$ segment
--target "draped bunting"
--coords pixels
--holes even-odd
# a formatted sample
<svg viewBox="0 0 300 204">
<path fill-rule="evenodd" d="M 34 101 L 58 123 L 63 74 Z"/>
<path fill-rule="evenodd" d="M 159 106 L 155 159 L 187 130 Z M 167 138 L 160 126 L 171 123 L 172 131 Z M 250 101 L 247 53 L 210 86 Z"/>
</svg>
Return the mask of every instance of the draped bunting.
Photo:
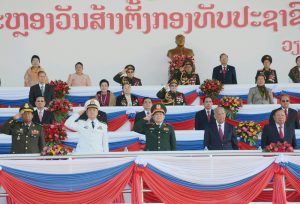
<svg viewBox="0 0 300 204">
<path fill-rule="evenodd" d="M 12 203 L 110 203 L 117 199 L 122 202 L 122 191 L 126 185 L 130 185 L 132 190 L 131 201 L 134 204 L 142 203 L 143 197 L 141 193 L 142 181 L 153 193 L 145 197 L 149 200 L 159 200 L 166 203 L 247 203 L 258 199 L 280 203 L 285 203 L 287 198 L 297 200 L 300 194 L 300 163 L 299 156 L 285 156 L 281 155 L 268 157 L 254 156 L 240 156 L 228 157 L 224 156 L 208 157 L 183 157 L 161 156 L 140 156 L 128 158 L 106 158 L 63 160 L 0 160 L 0 184 L 8 194 Z M 286 184 L 295 189 L 299 193 L 286 195 L 284 191 Z M 263 196 L 262 190 L 267 187 L 273 187 L 274 191 Z M 282 177 L 286 176 L 288 183 Z"/>
</svg>

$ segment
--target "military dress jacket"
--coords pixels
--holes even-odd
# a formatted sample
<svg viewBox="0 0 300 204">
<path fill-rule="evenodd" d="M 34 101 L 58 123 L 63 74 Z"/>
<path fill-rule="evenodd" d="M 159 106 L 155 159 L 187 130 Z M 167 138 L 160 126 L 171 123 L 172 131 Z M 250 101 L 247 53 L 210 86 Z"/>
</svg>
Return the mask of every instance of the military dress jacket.
<svg viewBox="0 0 300 204">
<path fill-rule="evenodd" d="M 130 84 L 132 86 L 142 86 L 142 84 L 141 79 L 135 77 L 131 78 L 128 77 L 121 72 L 119 73 L 118 74 L 114 76 L 113 80 L 118 83 L 122 85 L 123 86 L 125 84 Z"/>
<path fill-rule="evenodd" d="M 180 92 L 176 91 L 176 92 L 167 91 L 165 90 L 167 89 L 163 88 L 157 93 L 157 97 L 161 99 L 163 99 L 162 102 L 163 104 L 168 105 L 186 105 L 186 102 L 184 94 Z"/>
<path fill-rule="evenodd" d="M 14 154 L 40 153 L 45 145 L 44 135 L 44 131 L 42 126 L 39 124 L 32 122 L 28 129 L 26 127 L 25 123 L 16 121 L 17 120 L 12 119 L 7 122 L 4 125 L 1 132 L 5 134 L 12 135 L 12 146 L 11 153 Z"/>
<path fill-rule="evenodd" d="M 176 149 L 176 138 L 174 130 L 174 128 L 168 124 L 164 123 L 160 124 L 162 125 L 157 125 L 153 122 L 149 123 L 143 119 L 138 121 L 134 127 L 134 131 L 143 134 L 145 134 L 146 140 L 145 151 L 175 151 Z"/>
</svg>

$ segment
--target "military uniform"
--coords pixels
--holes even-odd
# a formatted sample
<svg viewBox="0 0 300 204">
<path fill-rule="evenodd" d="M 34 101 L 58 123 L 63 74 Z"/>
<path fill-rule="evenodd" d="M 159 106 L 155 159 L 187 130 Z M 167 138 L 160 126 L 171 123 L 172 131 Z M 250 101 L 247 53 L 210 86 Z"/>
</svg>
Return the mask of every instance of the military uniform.
<svg viewBox="0 0 300 204">
<path fill-rule="evenodd" d="M 40 125 L 36 123 L 31 122 L 31 123 L 28 127 L 25 123 L 16 121 L 12 117 L 12 119 L 5 123 L 2 129 L 2 133 L 10 135 L 12 135 L 12 146 L 11 153 L 14 154 L 38 153 L 40 153 L 45 145 L 44 134 L 43 127 Z M 25 104 L 25 105 L 21 110 L 27 105 L 29 104 Z"/>
<path fill-rule="evenodd" d="M 157 96 L 158 98 L 163 99 L 162 102 L 163 104 L 168 105 L 185 105 L 186 103 L 185 97 L 183 93 L 176 91 L 177 92 L 168 91 L 164 88 L 162 88 L 159 92 L 158 90 Z M 175 79 L 173 79 L 169 81 L 169 85 L 174 84 L 178 85 L 179 82 Z"/>
<path fill-rule="evenodd" d="M 185 72 L 186 71 L 181 72 L 178 70 L 179 71 L 175 71 L 174 75 L 174 79 L 175 78 L 179 81 L 180 85 L 200 85 L 200 79 L 198 74 L 194 72 L 193 72 L 189 74 Z"/>
<path fill-rule="evenodd" d="M 146 151 L 172 151 L 176 150 L 176 140 L 175 133 L 173 127 L 165 123 L 159 124 L 161 125 L 156 124 L 153 122 L 148 123 L 147 121 L 143 120 L 139 120 L 134 127 L 134 131 L 139 132 L 137 133 L 145 134 L 146 138 L 145 152 Z M 156 104 L 152 106 L 151 110 L 152 114 L 153 114 L 158 111 L 162 111 L 162 109 L 166 110 L 164 105 L 162 104 Z M 160 108 L 163 107 L 165 108 Z"/>
<path fill-rule="evenodd" d="M 263 68 L 263 69 L 258 70 L 255 78 L 255 83 L 256 81 L 258 76 L 260 75 L 264 75 L 265 77 L 265 83 L 268 84 L 278 83 L 277 75 L 275 70 L 270 68 L 270 69 L 266 70 L 268 69 Z M 261 61 L 263 64 L 265 60 L 268 60 L 271 64 L 272 62 L 272 57 L 269 55 L 264 55 L 261 60 Z"/>
<path fill-rule="evenodd" d="M 125 84 L 130 84 L 132 86 L 142 86 L 141 80 L 140 79 L 135 77 L 130 78 L 127 76 L 128 75 L 122 72 L 119 72 L 118 74 L 114 76 L 113 80 L 118 83 L 122 85 L 123 86 Z M 127 70 L 132 70 L 133 72 L 135 71 L 135 67 L 132 65 L 128 65 L 124 68 Z"/>
</svg>

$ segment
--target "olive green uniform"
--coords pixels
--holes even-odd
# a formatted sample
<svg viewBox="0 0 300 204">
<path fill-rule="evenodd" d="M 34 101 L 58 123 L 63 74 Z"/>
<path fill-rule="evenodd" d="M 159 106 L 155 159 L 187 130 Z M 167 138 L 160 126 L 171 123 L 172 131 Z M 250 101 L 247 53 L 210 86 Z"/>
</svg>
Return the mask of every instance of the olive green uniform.
<svg viewBox="0 0 300 204">
<path fill-rule="evenodd" d="M 176 140 L 175 133 L 173 127 L 165 123 L 163 123 L 159 126 L 154 123 L 148 123 L 147 121 L 143 120 L 139 120 L 134 127 L 134 131 L 143 134 L 145 134 L 146 138 L 146 142 L 145 151 L 175 151 L 176 149 Z"/>
<path fill-rule="evenodd" d="M 40 125 L 32 122 L 28 128 L 26 127 L 25 123 L 16 121 L 17 120 L 11 119 L 5 123 L 2 129 L 2 133 L 10 135 L 12 135 L 12 146 L 11 153 L 14 154 L 38 153 L 40 153 L 45 145 L 44 134 L 43 127 Z"/>
</svg>

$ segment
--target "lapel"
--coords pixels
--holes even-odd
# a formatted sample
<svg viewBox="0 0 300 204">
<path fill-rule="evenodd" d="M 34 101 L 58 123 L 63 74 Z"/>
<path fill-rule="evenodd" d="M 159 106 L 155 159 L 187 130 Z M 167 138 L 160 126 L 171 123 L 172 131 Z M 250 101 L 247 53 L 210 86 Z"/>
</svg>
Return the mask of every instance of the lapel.
<svg viewBox="0 0 300 204">
<path fill-rule="evenodd" d="M 286 124 L 284 124 L 284 140 L 285 140 L 289 139 L 287 138 L 289 134 L 288 133 L 289 131 Z"/>
<path fill-rule="evenodd" d="M 273 135 L 279 140 L 280 139 L 280 135 L 277 128 L 276 123 L 273 123 L 271 124 L 273 131 L 271 131 L 271 133 L 272 135 L 272 132 L 276 134 Z"/>
</svg>

